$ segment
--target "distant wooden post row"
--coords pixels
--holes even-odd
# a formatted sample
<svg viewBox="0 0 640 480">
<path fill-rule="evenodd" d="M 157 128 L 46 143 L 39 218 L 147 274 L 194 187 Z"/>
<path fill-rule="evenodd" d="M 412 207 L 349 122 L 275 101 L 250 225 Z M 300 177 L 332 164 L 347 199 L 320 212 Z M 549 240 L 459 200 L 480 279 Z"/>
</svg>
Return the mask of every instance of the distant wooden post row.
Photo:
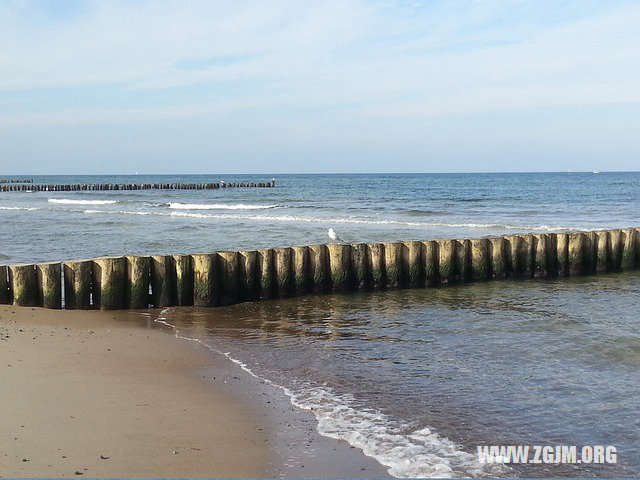
<svg viewBox="0 0 640 480">
<path fill-rule="evenodd" d="M 297 246 L 249 251 L 227 251 L 186 255 L 124 256 L 31 265 L 0 266 L 0 303 L 51 308 L 82 309 L 139 309 L 174 306 L 219 306 L 248 301 L 330 292 L 342 292 L 377 289 L 418 288 L 503 278 L 551 278 L 632 270 L 640 267 L 640 229 L 630 228 L 622 230 L 516 235 L 475 239 Z"/>
<path fill-rule="evenodd" d="M 0 181 L 0 192 L 59 192 L 82 191 L 119 191 L 142 190 L 204 190 L 226 188 L 271 188 L 275 187 L 275 178 L 270 181 L 264 182 L 226 182 L 222 181 L 218 182 L 200 183 L 148 183 L 138 184 L 134 183 L 126 184 L 35 184 L 31 181 Z"/>
</svg>

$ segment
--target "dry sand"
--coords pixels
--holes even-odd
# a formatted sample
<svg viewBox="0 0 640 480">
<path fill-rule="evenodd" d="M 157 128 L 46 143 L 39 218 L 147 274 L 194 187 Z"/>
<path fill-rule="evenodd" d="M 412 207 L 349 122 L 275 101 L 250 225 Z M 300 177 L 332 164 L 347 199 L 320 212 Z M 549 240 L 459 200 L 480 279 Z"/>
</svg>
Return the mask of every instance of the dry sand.
<svg viewBox="0 0 640 480">
<path fill-rule="evenodd" d="M 266 476 L 272 454 L 266 444 L 267 427 L 259 421 L 254 408 L 239 402 L 197 376 L 198 369 L 213 361 L 188 342 L 181 342 L 159 331 L 138 327 L 140 320 L 126 318 L 130 313 L 59 311 L 1 306 L 0 311 L 0 475 L 7 477 L 76 477 L 80 476 L 105 477 Z"/>
</svg>

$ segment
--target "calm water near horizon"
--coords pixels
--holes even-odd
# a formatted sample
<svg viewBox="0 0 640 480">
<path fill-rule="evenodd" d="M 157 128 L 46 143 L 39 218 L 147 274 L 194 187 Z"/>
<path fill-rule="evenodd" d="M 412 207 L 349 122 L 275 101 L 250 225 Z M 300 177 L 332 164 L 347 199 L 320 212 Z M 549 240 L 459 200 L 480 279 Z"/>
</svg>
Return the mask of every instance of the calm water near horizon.
<svg viewBox="0 0 640 480">
<path fill-rule="evenodd" d="M 197 338 L 253 373 L 283 388 L 295 404 L 316 414 L 320 433 L 345 440 L 387 465 L 394 476 L 640 476 L 640 273 L 551 280 L 490 282 L 434 289 L 377 292 L 298 298 L 212 309 L 169 308 L 161 316 L 187 337 Z M 77 192 L 0 193 L 0 263 L 14 263 L 87 258 L 105 255 L 182 253 L 328 242 L 327 229 L 331 226 L 345 242 L 477 237 L 502 234 L 640 226 L 640 173 L 603 173 L 276 175 L 277 188 L 187 191 Z M 475 455 L 476 444 L 521 445 L 617 445 L 618 465 L 524 466 L 513 469 L 480 468 Z M 27 177 L 46 183 L 115 183 L 235 181 L 268 181 L 273 175 L 222 175 L 142 176 Z"/>
</svg>

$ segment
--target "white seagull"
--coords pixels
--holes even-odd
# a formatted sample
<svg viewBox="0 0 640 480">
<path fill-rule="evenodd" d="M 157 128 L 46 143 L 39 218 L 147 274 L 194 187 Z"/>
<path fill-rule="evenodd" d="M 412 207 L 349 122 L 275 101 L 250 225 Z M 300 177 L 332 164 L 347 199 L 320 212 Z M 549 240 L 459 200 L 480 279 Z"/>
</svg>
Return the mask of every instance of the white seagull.
<svg viewBox="0 0 640 480">
<path fill-rule="evenodd" d="M 337 235 L 333 229 L 334 228 L 329 228 L 328 233 L 329 238 L 334 241 L 338 240 L 338 236 Z"/>
</svg>

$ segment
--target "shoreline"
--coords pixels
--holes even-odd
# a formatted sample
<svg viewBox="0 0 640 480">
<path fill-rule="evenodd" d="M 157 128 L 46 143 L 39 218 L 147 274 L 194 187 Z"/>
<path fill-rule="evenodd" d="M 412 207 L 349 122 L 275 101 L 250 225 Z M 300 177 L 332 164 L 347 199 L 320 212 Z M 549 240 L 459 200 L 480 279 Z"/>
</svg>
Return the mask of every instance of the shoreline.
<svg viewBox="0 0 640 480">
<path fill-rule="evenodd" d="M 174 330 L 151 320 L 156 312 L 66 311 L 0 305 L 0 373 L 4 382 L 0 396 L 0 420 L 5 428 L 0 439 L 0 466 L 4 476 L 21 477 L 213 477 L 389 477 L 384 467 L 346 443 L 319 436 L 313 416 L 292 406 L 284 393 L 243 371 L 228 360 L 207 350 L 203 345 L 175 338 Z"/>
</svg>

